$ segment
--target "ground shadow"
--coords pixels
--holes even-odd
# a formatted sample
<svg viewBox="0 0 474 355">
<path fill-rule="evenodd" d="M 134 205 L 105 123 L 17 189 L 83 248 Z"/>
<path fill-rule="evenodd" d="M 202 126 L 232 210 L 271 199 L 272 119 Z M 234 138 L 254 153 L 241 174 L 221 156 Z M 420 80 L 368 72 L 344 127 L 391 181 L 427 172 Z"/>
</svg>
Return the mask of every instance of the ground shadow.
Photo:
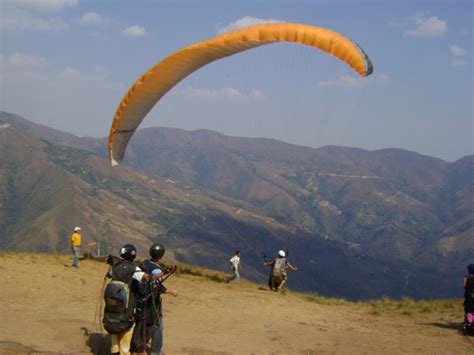
<svg viewBox="0 0 474 355">
<path fill-rule="evenodd" d="M 85 328 L 81 328 L 84 334 L 86 344 L 90 349 L 91 353 L 95 355 L 110 355 L 111 343 L 110 335 L 99 332 L 94 332 L 89 330 Z"/>
<path fill-rule="evenodd" d="M 422 323 L 424 324 L 433 326 L 445 329 L 460 330 L 462 327 L 462 323 L 451 322 L 445 323 L 436 322 L 432 323 Z"/>
<path fill-rule="evenodd" d="M 469 336 L 474 336 L 474 325 L 468 325 L 464 323 L 460 322 L 459 323 L 455 322 L 451 322 L 443 323 L 439 322 L 427 323 L 421 322 L 423 323 L 417 323 L 418 325 L 427 326 L 432 326 L 445 329 L 455 330 L 459 332 L 459 334 Z"/>
</svg>

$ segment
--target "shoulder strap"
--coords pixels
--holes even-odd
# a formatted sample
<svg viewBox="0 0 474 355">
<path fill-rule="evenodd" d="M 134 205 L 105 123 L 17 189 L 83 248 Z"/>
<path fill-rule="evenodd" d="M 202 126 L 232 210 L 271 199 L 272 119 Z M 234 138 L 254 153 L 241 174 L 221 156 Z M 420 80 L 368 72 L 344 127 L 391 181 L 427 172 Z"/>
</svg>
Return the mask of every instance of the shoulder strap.
<svg viewBox="0 0 474 355">
<path fill-rule="evenodd" d="M 145 272 L 149 274 L 151 274 L 153 270 L 154 270 L 161 267 L 156 263 L 152 262 L 152 261 L 147 259 L 142 262 L 139 267 Z"/>
</svg>

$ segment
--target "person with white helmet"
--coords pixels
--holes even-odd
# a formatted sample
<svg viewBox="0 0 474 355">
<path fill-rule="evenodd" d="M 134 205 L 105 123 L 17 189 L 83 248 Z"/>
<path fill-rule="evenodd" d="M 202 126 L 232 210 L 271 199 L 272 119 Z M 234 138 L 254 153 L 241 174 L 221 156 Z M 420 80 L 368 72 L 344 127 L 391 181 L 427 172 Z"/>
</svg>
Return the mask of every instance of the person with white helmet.
<svg viewBox="0 0 474 355">
<path fill-rule="evenodd" d="M 81 244 L 81 227 L 77 226 L 73 229 L 73 233 L 70 240 L 71 245 L 71 249 L 73 256 L 72 266 L 76 268 L 80 267 L 78 263 Z"/>
<path fill-rule="evenodd" d="M 294 271 L 298 270 L 297 268 L 287 261 L 287 256 L 285 250 L 279 250 L 277 258 L 272 261 L 266 261 L 264 265 L 271 266 L 271 270 L 269 280 L 269 288 L 272 290 L 277 291 L 282 289 L 286 283 L 287 279 L 287 269 Z"/>
</svg>

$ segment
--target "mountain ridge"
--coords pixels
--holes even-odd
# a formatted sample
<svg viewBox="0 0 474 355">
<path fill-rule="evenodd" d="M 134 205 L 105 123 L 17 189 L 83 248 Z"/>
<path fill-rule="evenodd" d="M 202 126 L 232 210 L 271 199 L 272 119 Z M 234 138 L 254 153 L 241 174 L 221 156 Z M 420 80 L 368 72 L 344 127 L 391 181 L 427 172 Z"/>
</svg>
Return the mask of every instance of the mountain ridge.
<svg viewBox="0 0 474 355">
<path fill-rule="evenodd" d="M 130 144 L 123 166 L 113 169 L 101 158 L 106 156 L 106 139 L 78 138 L 47 128 L 36 131 L 35 124 L 22 121 L 16 123 L 15 116 L 2 113 L 0 123 L 10 124 L 29 136 L 26 145 L 14 154 L 36 151 L 47 156 L 29 160 L 53 165 L 62 170 L 58 184 L 66 178 L 75 189 L 63 188 L 71 194 L 78 189 L 86 193 L 86 203 L 69 204 L 60 199 L 65 207 L 61 220 L 74 224 L 67 215 L 76 214 L 86 221 L 102 220 L 93 232 L 105 236 L 108 223 L 117 235 L 115 243 L 131 238 L 144 247 L 158 235 L 172 247 L 178 259 L 220 269 L 226 264 L 225 256 L 239 245 L 246 250 L 254 279 L 265 278 L 259 255 L 281 247 L 289 249 L 296 262 L 305 265 L 292 279 L 298 289 L 314 290 L 331 295 L 345 295 L 347 283 L 365 284 L 350 297 L 401 296 L 426 297 L 430 295 L 456 295 L 458 286 L 455 280 L 463 274 L 464 264 L 470 263 L 473 249 L 473 156 L 466 156 L 453 163 L 398 149 L 387 149 L 371 152 L 360 149 L 331 146 L 316 149 L 291 145 L 273 140 L 229 137 L 205 130 L 189 132 L 177 129 L 149 128 L 137 132 Z M 20 157 L 12 155 L 11 161 L 5 162 L 7 156 L 2 149 L 4 175 L 11 178 L 3 181 L 3 206 L 13 202 L 11 177 L 32 173 L 13 174 L 11 168 Z M 58 223 L 42 227 L 57 244 L 59 234 L 63 244 L 59 247 L 44 246 L 48 251 L 66 247 L 67 230 L 58 231 Z M 108 207 L 91 208 L 103 194 L 109 203 L 124 206 L 121 214 Z M 25 193 L 39 196 L 56 196 L 50 183 L 49 192 L 29 190 Z M 26 250 L 29 236 L 27 232 L 17 245 Z M 19 230 L 18 222 L 12 223 L 11 214 L 7 221 L 9 230 Z M 343 270 L 352 270 L 356 276 L 348 275 Z M 6 216 L 5 208 L 0 210 L 0 216 Z M 46 208 L 39 201 L 36 209 Z M 23 212 L 25 222 L 31 214 Z M 45 182 L 37 181 L 37 186 L 45 186 Z M 59 213 L 50 207 L 49 214 Z M 25 163 L 32 168 L 39 164 Z M 104 236 L 101 243 L 110 243 Z"/>
</svg>

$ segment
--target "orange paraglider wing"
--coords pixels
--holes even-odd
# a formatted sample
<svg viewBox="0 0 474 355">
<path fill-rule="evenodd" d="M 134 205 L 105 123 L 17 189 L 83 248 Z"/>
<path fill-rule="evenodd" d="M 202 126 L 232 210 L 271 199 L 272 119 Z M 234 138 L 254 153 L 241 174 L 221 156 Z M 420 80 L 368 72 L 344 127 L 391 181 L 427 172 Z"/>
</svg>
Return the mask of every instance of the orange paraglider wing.
<svg viewBox="0 0 474 355">
<path fill-rule="evenodd" d="M 126 147 L 131 137 L 146 115 L 153 107 L 167 92 L 188 75 L 211 62 L 250 49 L 276 42 L 293 42 L 317 48 L 329 53 L 345 62 L 363 77 L 371 74 L 373 70 L 371 61 L 362 49 L 355 43 L 341 34 L 326 28 L 294 23 L 264 23 L 225 33 L 210 39 L 187 46 L 169 55 L 145 72 L 130 88 L 118 106 L 111 126 L 108 145 L 110 162 L 114 165 L 118 164 L 123 158 Z"/>
</svg>

